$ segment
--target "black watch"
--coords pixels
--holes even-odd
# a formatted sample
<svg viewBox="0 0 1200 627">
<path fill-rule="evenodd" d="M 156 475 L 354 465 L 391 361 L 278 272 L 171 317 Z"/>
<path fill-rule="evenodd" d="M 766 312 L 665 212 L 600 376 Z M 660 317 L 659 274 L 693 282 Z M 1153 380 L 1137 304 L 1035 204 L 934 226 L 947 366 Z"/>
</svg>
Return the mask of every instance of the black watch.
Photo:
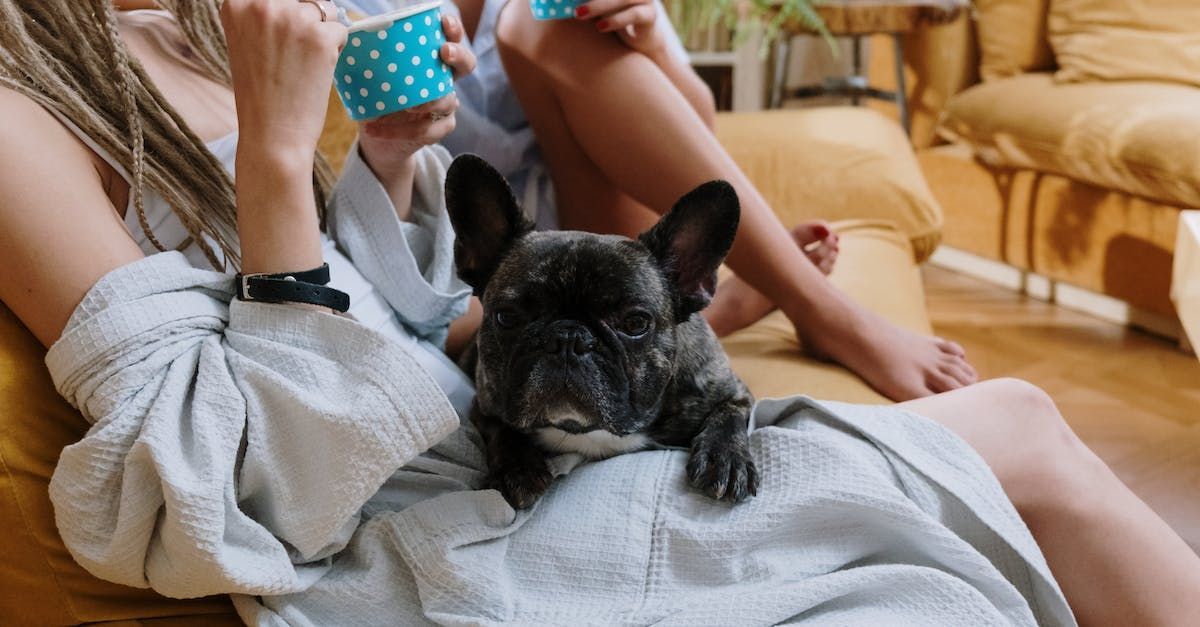
<svg viewBox="0 0 1200 627">
<path fill-rule="evenodd" d="M 350 299 L 346 293 L 326 286 L 330 279 L 328 263 L 319 267 L 311 270 L 293 273 L 275 273 L 237 274 L 236 279 L 236 295 L 239 300 L 254 302 L 310 304 L 329 308 L 344 313 L 349 309 Z"/>
</svg>

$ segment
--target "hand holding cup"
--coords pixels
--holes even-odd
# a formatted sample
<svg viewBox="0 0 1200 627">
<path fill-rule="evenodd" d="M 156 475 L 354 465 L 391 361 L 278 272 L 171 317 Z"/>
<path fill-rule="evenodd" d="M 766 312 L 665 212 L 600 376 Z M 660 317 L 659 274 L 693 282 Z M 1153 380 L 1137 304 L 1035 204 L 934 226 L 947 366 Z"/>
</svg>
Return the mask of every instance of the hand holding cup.
<svg viewBox="0 0 1200 627">
<path fill-rule="evenodd" d="M 359 145 L 363 155 L 374 171 L 383 178 L 389 178 L 389 173 L 402 169 L 403 162 L 422 147 L 438 143 L 456 128 L 455 114 L 459 106 L 457 95 L 452 93 L 432 101 L 378 117 L 360 121 Z M 463 45 L 464 30 L 460 20 L 456 16 L 445 15 L 440 18 L 444 41 L 439 50 L 440 60 L 450 68 L 453 78 L 457 79 L 473 72 L 477 59 L 470 49 Z"/>
<path fill-rule="evenodd" d="M 262 149 L 278 150 L 294 156 L 311 158 L 324 124 L 329 86 L 341 47 L 346 39 L 347 28 L 336 21 L 336 6 L 326 1 L 301 2 L 294 0 L 225 0 L 221 8 L 221 17 L 226 37 L 240 132 L 243 139 Z"/>
</svg>

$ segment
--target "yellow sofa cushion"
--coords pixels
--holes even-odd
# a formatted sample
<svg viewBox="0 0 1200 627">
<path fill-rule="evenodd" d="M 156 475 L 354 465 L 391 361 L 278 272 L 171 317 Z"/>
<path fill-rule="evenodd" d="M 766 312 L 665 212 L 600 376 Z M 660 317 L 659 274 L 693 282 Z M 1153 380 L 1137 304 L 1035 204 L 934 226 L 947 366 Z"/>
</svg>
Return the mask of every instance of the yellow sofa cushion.
<svg viewBox="0 0 1200 627">
<path fill-rule="evenodd" d="M 907 137 L 896 123 L 876 111 L 860 107 L 830 107 L 813 109 L 726 114 L 717 116 L 716 134 L 726 149 L 787 225 L 818 218 L 827 220 L 870 219 L 886 221 L 910 239 L 918 261 L 930 256 L 940 240 L 943 213 L 923 177 Z"/>
<path fill-rule="evenodd" d="M 1049 37 L 1060 68 L 1055 78 L 1065 82 L 1092 80 L 1160 80 L 1200 86 L 1200 3 L 1195 0 L 1051 0 L 1049 19 Z"/>
<path fill-rule="evenodd" d="M 1050 0 L 976 0 L 974 4 L 976 27 L 980 57 L 980 74 L 984 81 L 1006 78 L 1027 72 L 1043 71 L 1053 69 L 1055 60 L 1047 38 L 1047 11 Z"/>
<path fill-rule="evenodd" d="M 111 620 L 179 616 L 204 616 L 198 624 L 236 624 L 229 600 L 225 597 L 187 601 L 169 600 L 148 590 L 131 588 L 98 580 L 75 563 L 58 535 L 48 494 L 48 483 L 62 449 L 84 436 L 88 426 L 84 419 L 57 394 L 43 363 L 45 350 L 12 313 L 0 304 L 0 523 L 3 529 L 0 540 L 0 622 L 7 624 L 60 625 Z"/>
<path fill-rule="evenodd" d="M 988 165 L 1026 168 L 1068 176 L 1073 179 L 1175 205 L 1200 207 L 1200 89 L 1177 84 L 1140 82 L 1058 84 L 1050 74 L 1030 74 L 977 85 L 949 100 L 940 129 L 946 139 L 967 142 Z"/>
</svg>

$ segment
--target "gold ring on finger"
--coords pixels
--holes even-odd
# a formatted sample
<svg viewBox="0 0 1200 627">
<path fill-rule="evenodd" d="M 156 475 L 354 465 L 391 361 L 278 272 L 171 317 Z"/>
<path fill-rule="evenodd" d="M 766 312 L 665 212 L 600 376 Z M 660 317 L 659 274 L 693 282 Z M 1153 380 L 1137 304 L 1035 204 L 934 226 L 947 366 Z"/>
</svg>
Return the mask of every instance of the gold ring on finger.
<svg viewBox="0 0 1200 627">
<path fill-rule="evenodd" d="M 318 0 L 299 0 L 300 3 L 306 4 L 310 4 L 315 7 L 320 11 L 321 15 L 321 22 L 328 22 L 328 15 L 325 9 Z"/>
</svg>

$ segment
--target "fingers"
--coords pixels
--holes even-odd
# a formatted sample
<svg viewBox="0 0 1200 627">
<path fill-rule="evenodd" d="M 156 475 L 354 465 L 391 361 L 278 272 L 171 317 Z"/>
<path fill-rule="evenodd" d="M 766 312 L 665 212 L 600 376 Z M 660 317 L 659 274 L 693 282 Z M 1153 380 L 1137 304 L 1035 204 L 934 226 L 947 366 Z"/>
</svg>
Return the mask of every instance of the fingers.
<svg viewBox="0 0 1200 627">
<path fill-rule="evenodd" d="M 454 43 L 461 43 L 465 36 L 465 30 L 460 20 L 457 16 L 447 14 L 442 16 L 442 27 L 447 41 Z"/>
<path fill-rule="evenodd" d="M 315 0 L 316 6 L 310 1 L 297 2 L 300 8 L 300 17 L 306 21 L 314 24 L 321 36 L 323 45 L 334 47 L 339 52 L 345 44 L 348 37 L 348 30 L 344 25 L 337 21 L 338 7 L 330 0 Z"/>
<path fill-rule="evenodd" d="M 301 12 L 305 19 L 309 21 L 324 22 L 337 22 L 338 8 L 332 1 L 326 0 L 300 0 L 296 3 L 301 7 Z"/>
<path fill-rule="evenodd" d="M 460 44 L 454 43 L 444 43 L 440 50 L 440 56 L 443 62 L 452 68 L 452 76 L 456 80 L 473 72 L 476 66 L 476 57 L 468 48 Z"/>
<path fill-rule="evenodd" d="M 456 128 L 455 113 L 460 105 L 456 94 L 451 94 L 432 102 L 363 123 L 363 132 L 375 138 L 385 139 L 406 140 L 415 144 L 428 145 L 439 142 Z"/>
<path fill-rule="evenodd" d="M 592 20 L 609 17 L 632 7 L 640 5 L 652 5 L 651 0 L 592 0 L 592 1 L 579 5 L 576 10 L 576 17 L 580 19 L 587 19 Z"/>
<path fill-rule="evenodd" d="M 281 2 L 277 0 L 226 0 L 221 7 L 221 18 L 226 38 L 232 48 L 240 40 L 256 40 L 266 43 L 281 54 L 287 54 L 283 49 L 285 41 L 301 42 L 310 46 L 314 44 L 327 49 L 332 48 L 335 53 L 346 42 L 347 28 L 336 20 L 337 6 L 329 0 L 310 0 L 291 2 Z"/>
<path fill-rule="evenodd" d="M 465 38 L 465 30 L 460 19 L 456 16 L 445 14 L 442 18 L 442 27 L 445 34 L 446 41 L 440 49 L 440 57 L 442 61 L 452 68 L 453 78 L 458 79 L 474 71 L 476 64 L 476 57 L 470 48 L 462 44 Z"/>
<path fill-rule="evenodd" d="M 657 9 L 654 5 L 644 4 L 639 4 L 604 17 L 596 22 L 596 27 L 598 31 L 606 33 L 620 31 L 632 27 L 644 27 L 654 24 L 657 16 Z"/>
</svg>

